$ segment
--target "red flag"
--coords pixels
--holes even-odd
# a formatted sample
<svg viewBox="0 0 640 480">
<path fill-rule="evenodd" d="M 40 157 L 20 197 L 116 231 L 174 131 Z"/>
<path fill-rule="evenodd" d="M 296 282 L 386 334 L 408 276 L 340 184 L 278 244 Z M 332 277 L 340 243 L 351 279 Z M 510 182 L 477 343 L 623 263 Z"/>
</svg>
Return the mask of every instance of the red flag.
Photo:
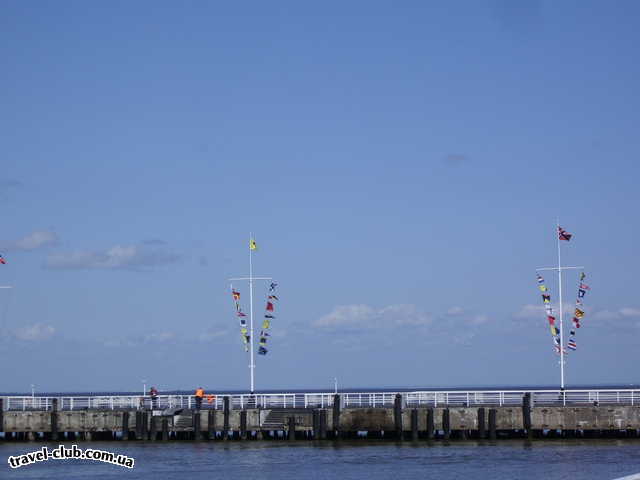
<svg viewBox="0 0 640 480">
<path fill-rule="evenodd" d="M 6 264 L 6 262 L 2 256 L 1 254 L 0 256 L 0 264 Z"/>
<path fill-rule="evenodd" d="M 554 325 L 555 323 L 555 317 L 551 316 L 546 317 L 548 318 L 549 325 Z"/>
<path fill-rule="evenodd" d="M 234 300 L 239 300 L 240 298 L 240 293 L 234 290 L 232 290 L 232 293 Z"/>
<path fill-rule="evenodd" d="M 558 232 L 560 241 L 561 240 L 569 241 L 571 239 L 572 235 L 572 234 L 569 233 L 565 231 L 565 230 L 558 226 Z"/>
<path fill-rule="evenodd" d="M 273 303 L 269 302 L 267 302 L 266 309 L 268 311 L 273 311 L 274 309 Z"/>
</svg>

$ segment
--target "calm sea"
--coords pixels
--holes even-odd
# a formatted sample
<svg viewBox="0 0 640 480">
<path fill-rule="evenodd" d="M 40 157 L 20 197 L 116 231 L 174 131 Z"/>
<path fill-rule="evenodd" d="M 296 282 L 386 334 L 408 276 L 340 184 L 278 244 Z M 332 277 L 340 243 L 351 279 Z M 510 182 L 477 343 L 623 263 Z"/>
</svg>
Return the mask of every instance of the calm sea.
<svg viewBox="0 0 640 480">
<path fill-rule="evenodd" d="M 460 442 L 426 444 L 396 443 L 367 441 L 310 443 L 303 441 L 293 444 L 285 442 L 172 443 L 78 442 L 78 447 L 106 450 L 136 458 L 133 470 L 96 462 L 70 460 L 45 462 L 12 470 L 6 462 L 9 455 L 23 454 L 43 447 L 40 443 L 0 444 L 0 453 L 5 463 L 0 469 L 0 478 L 32 479 L 115 478 L 160 479 L 180 478 L 197 479 L 298 479 L 309 480 L 332 479 L 464 479 L 489 478 L 493 480 L 512 479 L 577 480 L 612 479 L 640 472 L 640 441 L 623 440 L 569 441 L 557 440 L 528 443 L 521 441 L 500 441 L 496 443 Z M 48 444 L 50 450 L 57 444 Z"/>
</svg>

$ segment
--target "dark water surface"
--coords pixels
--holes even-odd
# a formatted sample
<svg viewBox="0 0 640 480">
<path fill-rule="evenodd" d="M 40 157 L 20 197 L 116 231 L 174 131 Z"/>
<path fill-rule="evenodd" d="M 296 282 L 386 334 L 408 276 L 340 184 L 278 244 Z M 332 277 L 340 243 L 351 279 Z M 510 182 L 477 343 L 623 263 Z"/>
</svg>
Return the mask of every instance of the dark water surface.
<svg viewBox="0 0 640 480">
<path fill-rule="evenodd" d="M 0 469 L 0 479 L 130 478 L 151 479 L 185 478 L 194 479 L 298 479 L 309 480 L 332 479 L 465 479 L 488 478 L 496 480 L 511 479 L 541 479 L 545 480 L 568 479 L 612 479 L 640 472 L 640 441 L 620 440 L 567 441 L 563 440 L 527 442 L 523 441 L 428 443 L 361 441 L 322 442 L 314 443 L 303 441 L 296 443 L 272 441 L 197 443 L 183 442 L 167 443 L 77 442 L 78 447 L 106 450 L 135 458 L 134 470 L 97 462 L 82 460 L 53 460 L 15 469 L 8 468 L 8 455 L 18 455 L 37 450 L 44 445 L 39 443 L 1 444 L 0 451 L 4 464 Z M 48 443 L 49 450 L 58 444 Z"/>
</svg>

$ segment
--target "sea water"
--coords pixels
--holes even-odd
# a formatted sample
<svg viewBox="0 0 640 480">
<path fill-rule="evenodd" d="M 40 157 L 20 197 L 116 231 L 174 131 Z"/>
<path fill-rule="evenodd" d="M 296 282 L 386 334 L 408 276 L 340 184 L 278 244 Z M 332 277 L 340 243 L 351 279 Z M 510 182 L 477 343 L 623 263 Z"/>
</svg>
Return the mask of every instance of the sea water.
<svg viewBox="0 0 640 480">
<path fill-rule="evenodd" d="M 464 479 L 489 478 L 493 480 L 514 479 L 574 480 L 609 479 L 640 473 L 640 441 L 636 440 L 543 440 L 531 442 L 508 440 L 489 442 L 458 441 L 447 443 L 370 441 L 309 442 L 259 441 L 138 443 L 132 442 L 75 442 L 81 448 L 99 449 L 131 457 L 136 461 L 133 469 L 87 460 L 51 460 L 11 470 L 7 462 L 7 457 L 25 454 L 42 448 L 42 443 L 7 443 L 0 445 L 0 455 L 5 463 L 0 469 L 0 478 L 31 479 L 117 478 L 156 479 L 184 478 L 195 479 L 293 479 L 310 480 L 333 479 Z M 49 449 L 55 448 L 57 443 L 48 443 Z M 69 448 L 72 443 L 64 442 Z"/>
</svg>

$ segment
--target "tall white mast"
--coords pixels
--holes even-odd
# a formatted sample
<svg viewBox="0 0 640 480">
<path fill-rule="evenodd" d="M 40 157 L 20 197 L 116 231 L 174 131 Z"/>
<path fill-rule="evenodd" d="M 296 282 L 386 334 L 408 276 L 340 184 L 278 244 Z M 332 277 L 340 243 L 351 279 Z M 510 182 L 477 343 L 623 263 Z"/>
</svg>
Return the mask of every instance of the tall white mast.
<svg viewBox="0 0 640 480">
<path fill-rule="evenodd" d="M 565 386 L 564 365 L 564 344 L 563 321 L 562 285 L 562 274 L 563 270 L 578 269 L 583 269 L 583 266 L 561 266 L 560 230 L 559 219 L 558 219 L 556 227 L 557 248 L 558 260 L 558 267 L 549 267 L 537 268 L 536 271 L 551 270 L 558 270 L 559 298 L 559 316 L 560 338 L 560 387 L 563 391 Z"/>
<path fill-rule="evenodd" d="M 255 375 L 254 342 L 254 330 L 253 307 L 253 282 L 256 280 L 272 280 L 272 277 L 254 277 L 252 269 L 252 252 L 253 240 L 252 233 L 250 233 L 249 240 L 249 277 L 230 278 L 229 281 L 236 281 L 245 280 L 249 282 L 250 315 L 249 324 L 250 362 L 249 366 L 250 374 L 250 392 L 252 395 L 255 391 Z"/>
<path fill-rule="evenodd" d="M 254 334 L 253 311 L 253 287 L 252 264 L 252 252 L 253 248 L 252 239 L 252 235 L 250 232 L 249 239 L 249 278 L 250 300 L 250 373 L 250 393 L 253 394 L 255 390 L 254 387 L 254 372 L 255 368 L 254 355 Z"/>
<path fill-rule="evenodd" d="M 563 329 L 563 313 L 562 290 L 562 270 L 561 263 L 560 230 L 559 219 L 558 219 L 556 232 L 558 259 L 558 271 L 559 293 L 559 314 L 560 336 L 560 360 L 561 390 L 564 390 L 564 352 Z"/>
</svg>

